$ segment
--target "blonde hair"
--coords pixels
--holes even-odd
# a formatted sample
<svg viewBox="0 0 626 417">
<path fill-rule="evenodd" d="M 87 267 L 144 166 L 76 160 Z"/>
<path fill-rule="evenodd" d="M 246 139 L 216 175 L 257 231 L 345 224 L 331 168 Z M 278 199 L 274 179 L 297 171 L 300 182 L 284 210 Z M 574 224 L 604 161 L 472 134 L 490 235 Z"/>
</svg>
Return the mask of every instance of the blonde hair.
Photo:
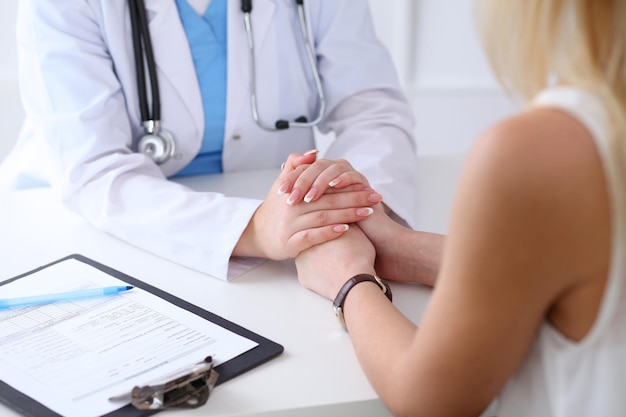
<svg viewBox="0 0 626 417">
<path fill-rule="evenodd" d="M 603 101 L 609 117 L 610 127 L 610 163 L 621 178 L 621 187 L 613 187 L 614 207 L 621 219 L 621 233 L 625 233 L 626 189 L 626 0 L 478 0 L 476 4 L 477 27 L 486 55 L 497 78 L 504 89 L 510 94 L 530 102 L 539 92 L 555 83 L 576 87 L 593 93 Z"/>
</svg>

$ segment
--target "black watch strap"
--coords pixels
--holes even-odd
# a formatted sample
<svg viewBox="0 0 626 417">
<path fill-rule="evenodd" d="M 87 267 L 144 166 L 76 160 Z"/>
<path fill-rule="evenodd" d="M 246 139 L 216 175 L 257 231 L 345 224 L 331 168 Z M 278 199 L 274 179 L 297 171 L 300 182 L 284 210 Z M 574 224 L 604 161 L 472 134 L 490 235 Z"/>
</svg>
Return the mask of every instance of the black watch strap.
<svg viewBox="0 0 626 417">
<path fill-rule="evenodd" d="M 343 329 L 347 331 L 347 329 L 343 313 L 343 306 L 346 297 L 350 290 L 356 285 L 363 282 L 373 282 L 378 285 L 390 301 L 392 301 L 392 295 L 390 287 L 382 279 L 375 275 L 367 274 L 358 274 L 351 278 L 343 285 L 333 303 L 333 308 L 339 322 Z"/>
</svg>

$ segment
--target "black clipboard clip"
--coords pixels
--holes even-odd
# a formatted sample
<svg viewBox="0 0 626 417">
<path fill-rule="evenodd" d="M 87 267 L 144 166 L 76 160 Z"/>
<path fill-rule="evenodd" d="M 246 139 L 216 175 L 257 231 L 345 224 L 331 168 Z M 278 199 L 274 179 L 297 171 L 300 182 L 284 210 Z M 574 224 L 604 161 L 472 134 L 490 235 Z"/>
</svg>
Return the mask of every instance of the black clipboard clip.
<svg viewBox="0 0 626 417">
<path fill-rule="evenodd" d="M 210 355 L 187 372 L 164 383 L 152 385 L 135 386 L 129 394 L 110 398 L 109 401 L 128 401 L 130 396 L 130 403 L 136 408 L 142 410 L 160 410 L 170 408 L 198 408 L 206 403 L 219 377 L 219 373 L 214 371 L 212 357 Z"/>
</svg>

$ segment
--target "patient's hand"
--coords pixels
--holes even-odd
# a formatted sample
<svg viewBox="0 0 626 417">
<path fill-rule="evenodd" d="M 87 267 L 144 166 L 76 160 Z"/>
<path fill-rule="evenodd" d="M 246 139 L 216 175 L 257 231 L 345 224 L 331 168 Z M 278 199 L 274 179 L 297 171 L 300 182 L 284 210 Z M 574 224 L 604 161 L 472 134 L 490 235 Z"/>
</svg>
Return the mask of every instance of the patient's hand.
<svg viewBox="0 0 626 417">
<path fill-rule="evenodd" d="M 392 280 L 408 282 L 414 282 L 434 286 L 439 271 L 444 244 L 445 237 L 439 234 L 417 231 L 404 227 L 388 216 L 379 204 L 375 209 L 373 214 L 357 224 L 376 248 L 376 261 L 375 266 L 380 277 Z"/>
<path fill-rule="evenodd" d="M 300 283 L 305 287 L 329 299 L 334 299 L 345 282 L 355 275 L 363 273 L 375 275 L 374 266 L 375 250 L 371 243 L 359 228 L 353 226 L 339 238 L 310 248 L 296 257 L 296 266 Z"/>
</svg>

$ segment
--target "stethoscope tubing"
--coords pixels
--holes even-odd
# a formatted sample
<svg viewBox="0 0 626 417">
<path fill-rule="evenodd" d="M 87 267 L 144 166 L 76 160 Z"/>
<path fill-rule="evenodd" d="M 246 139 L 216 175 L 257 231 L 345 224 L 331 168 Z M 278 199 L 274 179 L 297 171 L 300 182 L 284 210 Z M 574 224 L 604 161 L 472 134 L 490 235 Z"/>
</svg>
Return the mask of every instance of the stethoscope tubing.
<svg viewBox="0 0 626 417">
<path fill-rule="evenodd" d="M 155 59 L 149 31 L 144 0 L 128 0 L 133 42 L 133 46 L 140 114 L 145 134 L 138 142 L 137 150 L 146 154 L 158 164 L 165 162 L 175 151 L 175 141 L 173 135 L 160 127 L 160 117 L 161 109 Z M 265 130 L 272 131 L 284 130 L 291 127 L 312 128 L 318 124 L 325 115 L 326 107 L 326 101 L 309 33 L 304 9 L 303 0 L 295 0 L 297 5 L 299 22 L 307 58 L 314 81 L 319 101 L 318 116 L 312 121 L 308 121 L 306 117 L 302 116 L 293 121 L 277 120 L 273 126 L 263 122 L 259 115 L 256 85 L 256 72 L 255 49 L 251 18 L 252 0 L 241 0 L 241 9 L 244 15 L 244 24 L 248 46 L 249 55 L 250 85 L 250 101 L 252 117 L 258 126 Z M 148 73 L 152 103 L 149 108 L 146 80 L 146 67 Z"/>
<path fill-rule="evenodd" d="M 143 0 L 132 0 L 130 4 L 131 19 L 138 23 L 138 25 L 132 25 L 133 35 L 133 43 L 139 100 L 141 117 L 144 124 L 148 122 L 159 123 L 161 110 L 160 99 L 154 54 L 150 36 L 144 2 Z M 150 90 L 152 98 L 152 109 L 148 108 L 148 100 L 146 86 L 145 71 L 145 67 L 147 67 L 150 84 Z"/>
<path fill-rule="evenodd" d="M 313 47 L 310 38 L 303 5 L 303 0 L 296 0 L 298 7 L 298 12 L 301 30 L 304 40 L 305 48 L 309 62 L 310 68 L 312 72 L 319 100 L 320 107 L 318 117 L 313 121 L 308 123 L 311 127 L 316 125 L 321 121 L 325 114 L 326 104 L 325 94 L 324 93 L 320 76 L 317 69 L 316 58 L 313 51 Z"/>
<path fill-rule="evenodd" d="M 249 60 L 250 96 L 250 101 L 252 116 L 257 125 L 265 130 L 272 131 L 282 130 L 292 127 L 311 128 L 317 125 L 321 121 L 325 114 L 326 108 L 326 100 L 318 70 L 317 69 L 316 60 L 308 31 L 308 27 L 304 10 L 303 0 L 296 0 L 300 26 L 308 62 L 312 73 L 319 102 L 319 108 L 317 117 L 312 121 L 307 121 L 305 117 L 300 117 L 294 121 L 278 120 L 273 126 L 265 123 L 261 120 L 258 109 L 258 104 L 256 88 L 256 69 L 255 48 L 251 18 L 252 4 L 251 0 L 242 0 L 242 4 L 241 9 L 244 15 L 244 24 L 248 46 Z"/>
</svg>

